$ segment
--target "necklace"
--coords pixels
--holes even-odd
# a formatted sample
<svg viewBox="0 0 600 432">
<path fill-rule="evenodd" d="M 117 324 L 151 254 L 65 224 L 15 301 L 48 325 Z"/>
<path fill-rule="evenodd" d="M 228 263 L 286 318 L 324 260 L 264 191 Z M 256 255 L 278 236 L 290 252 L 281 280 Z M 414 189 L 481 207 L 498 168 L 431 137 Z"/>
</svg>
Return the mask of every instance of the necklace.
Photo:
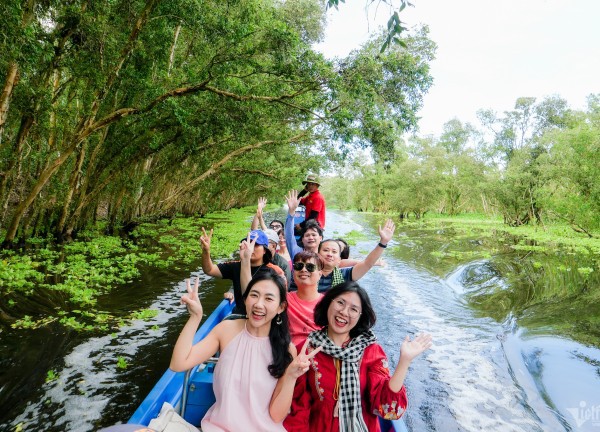
<svg viewBox="0 0 600 432">
<path fill-rule="evenodd" d="M 335 417 L 339 417 L 339 392 L 341 377 L 341 362 L 338 358 L 333 358 L 335 369 L 336 367 L 336 381 L 333 392 L 333 398 L 336 402 L 333 415 Z"/>
<path fill-rule="evenodd" d="M 254 277 L 257 273 L 262 268 L 263 264 L 259 265 L 261 266 L 258 266 L 257 270 L 251 275 L 251 279 L 255 278 Z"/>
</svg>

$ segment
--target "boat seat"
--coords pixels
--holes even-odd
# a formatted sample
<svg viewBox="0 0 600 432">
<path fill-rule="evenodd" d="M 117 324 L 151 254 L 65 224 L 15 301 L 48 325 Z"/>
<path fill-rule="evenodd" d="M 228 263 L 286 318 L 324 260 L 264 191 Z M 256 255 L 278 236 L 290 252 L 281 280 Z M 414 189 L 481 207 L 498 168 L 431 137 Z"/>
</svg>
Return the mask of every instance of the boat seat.
<svg viewBox="0 0 600 432">
<path fill-rule="evenodd" d="M 182 397 L 181 410 L 181 416 L 190 423 L 198 425 L 208 410 L 215 402 L 215 398 L 213 388 L 213 374 L 215 365 L 218 361 L 218 357 L 212 357 L 200 365 L 194 373 L 192 373 L 193 369 L 187 371 L 184 382 L 184 392 Z"/>
</svg>

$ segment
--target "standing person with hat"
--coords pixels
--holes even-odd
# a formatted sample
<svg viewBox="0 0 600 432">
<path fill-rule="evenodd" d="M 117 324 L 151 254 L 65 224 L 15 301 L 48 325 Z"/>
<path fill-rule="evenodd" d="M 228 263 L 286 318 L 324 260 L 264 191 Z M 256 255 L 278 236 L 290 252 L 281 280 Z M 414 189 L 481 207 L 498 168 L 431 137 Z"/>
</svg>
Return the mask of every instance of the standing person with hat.
<svg viewBox="0 0 600 432">
<path fill-rule="evenodd" d="M 299 224 L 302 229 L 307 221 L 313 219 L 317 221 L 322 229 L 325 230 L 325 221 L 326 205 L 325 200 L 319 189 L 320 185 L 317 175 L 313 174 L 308 174 L 302 184 L 305 185 L 304 190 L 297 196 L 301 199 L 300 204 L 305 206 L 305 221 Z"/>
<path fill-rule="evenodd" d="M 200 238 L 200 242 L 203 250 L 202 257 L 202 269 L 205 274 L 213 277 L 232 280 L 233 286 L 231 291 L 225 293 L 223 296 L 231 301 L 235 300 L 236 304 L 232 314 L 246 314 L 243 298 L 243 293 L 240 280 L 241 270 L 241 261 L 233 261 L 221 263 L 215 265 L 212 261 L 210 255 L 210 251 L 213 229 L 208 233 L 202 228 L 203 234 Z M 240 246 L 240 254 L 251 241 L 254 245 L 250 260 L 250 273 L 252 278 L 262 271 L 268 271 L 269 268 L 285 279 L 285 274 L 281 268 L 272 263 L 272 255 L 269 249 L 269 241 L 266 234 L 262 231 L 258 230 L 252 230 L 248 235 L 246 239 L 242 239 Z"/>
</svg>

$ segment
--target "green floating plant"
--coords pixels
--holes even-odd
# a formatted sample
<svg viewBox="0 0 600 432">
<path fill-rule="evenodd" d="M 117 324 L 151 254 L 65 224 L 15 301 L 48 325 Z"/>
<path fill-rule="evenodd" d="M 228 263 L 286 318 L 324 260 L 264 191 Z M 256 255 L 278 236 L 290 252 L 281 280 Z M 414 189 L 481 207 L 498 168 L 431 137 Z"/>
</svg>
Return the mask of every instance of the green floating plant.
<svg viewBox="0 0 600 432">
<path fill-rule="evenodd" d="M 47 373 L 47 375 L 45 381 L 47 383 L 55 380 L 58 379 L 59 375 L 53 370 L 49 370 Z"/>
<path fill-rule="evenodd" d="M 128 367 L 128 363 L 124 357 L 123 356 L 119 356 L 117 360 L 117 368 L 121 369 L 125 369 Z"/>
</svg>

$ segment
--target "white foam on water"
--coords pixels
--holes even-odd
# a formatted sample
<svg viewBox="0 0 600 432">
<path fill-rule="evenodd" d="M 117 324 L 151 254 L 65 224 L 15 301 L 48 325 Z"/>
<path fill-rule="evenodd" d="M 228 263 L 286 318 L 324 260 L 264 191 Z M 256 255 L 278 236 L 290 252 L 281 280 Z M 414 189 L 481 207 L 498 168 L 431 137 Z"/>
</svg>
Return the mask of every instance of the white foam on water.
<svg viewBox="0 0 600 432">
<path fill-rule="evenodd" d="M 64 359 L 65 364 L 62 370 L 58 371 L 59 379 L 45 384 L 46 392 L 41 402 L 27 405 L 24 411 L 12 423 L 13 427 L 20 424 L 25 431 L 39 426 L 43 428 L 44 420 L 40 410 L 41 404 L 57 404 L 62 415 L 52 423 L 66 431 L 86 432 L 95 430 L 94 423 L 100 419 L 112 396 L 125 392 L 132 391 L 119 379 L 120 371 L 117 365 L 119 357 L 123 357 L 127 361 L 133 358 L 142 347 L 162 337 L 166 331 L 168 322 L 182 312 L 177 293 L 185 293 L 185 282 L 181 281 L 170 290 L 159 296 L 149 308 L 159 310 L 158 314 L 149 321 L 137 320 L 116 330 L 113 334 L 100 337 L 93 337 L 74 348 Z"/>
<path fill-rule="evenodd" d="M 432 348 L 424 354 L 425 358 L 438 373 L 440 381 L 447 385 L 448 393 L 447 405 L 458 423 L 465 431 L 533 431 L 540 430 L 540 426 L 523 407 L 520 401 L 522 397 L 518 388 L 504 383 L 505 377 L 499 375 L 498 367 L 484 353 L 500 349 L 499 342 L 494 338 L 469 333 L 467 328 L 458 328 L 454 322 L 439 315 L 395 270 L 388 268 L 381 268 L 379 272 L 395 290 L 398 295 L 391 300 L 406 316 L 410 324 L 420 332 L 431 333 L 434 344 Z M 481 324 L 474 317 L 472 323 L 466 322 L 464 327 Z M 464 316 L 465 321 L 470 320 L 466 312 Z"/>
</svg>

